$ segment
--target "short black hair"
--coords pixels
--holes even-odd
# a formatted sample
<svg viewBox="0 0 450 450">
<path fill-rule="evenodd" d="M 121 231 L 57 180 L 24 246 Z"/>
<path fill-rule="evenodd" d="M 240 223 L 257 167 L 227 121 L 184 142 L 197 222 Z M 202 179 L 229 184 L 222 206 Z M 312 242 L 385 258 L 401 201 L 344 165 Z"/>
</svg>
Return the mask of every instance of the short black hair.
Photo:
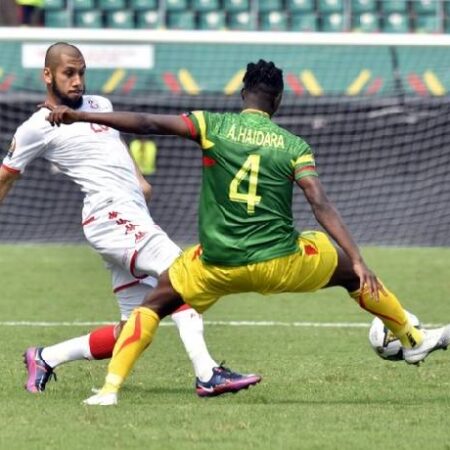
<svg viewBox="0 0 450 450">
<path fill-rule="evenodd" d="M 282 70 L 276 67 L 274 63 L 270 61 L 270 62 L 261 59 L 256 63 L 250 63 L 247 65 L 247 69 L 243 79 L 244 89 L 248 91 L 256 92 L 260 91 L 271 94 L 276 95 L 280 94 L 284 90 L 283 74 Z"/>
</svg>

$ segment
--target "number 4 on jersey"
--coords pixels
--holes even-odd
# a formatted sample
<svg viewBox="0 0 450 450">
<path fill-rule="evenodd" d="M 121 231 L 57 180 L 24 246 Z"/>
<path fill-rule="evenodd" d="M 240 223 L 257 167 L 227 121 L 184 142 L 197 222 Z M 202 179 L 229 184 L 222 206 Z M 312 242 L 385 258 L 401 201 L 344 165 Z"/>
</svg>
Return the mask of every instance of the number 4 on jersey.
<svg viewBox="0 0 450 450">
<path fill-rule="evenodd" d="M 229 198 L 233 201 L 247 204 L 247 214 L 255 214 L 255 206 L 259 204 L 262 198 L 256 194 L 257 190 L 258 176 L 260 161 L 260 155 L 250 155 L 235 176 L 230 185 L 229 192 Z M 248 182 L 248 193 L 242 193 L 238 192 L 240 183 L 248 176 L 249 177 Z"/>
</svg>

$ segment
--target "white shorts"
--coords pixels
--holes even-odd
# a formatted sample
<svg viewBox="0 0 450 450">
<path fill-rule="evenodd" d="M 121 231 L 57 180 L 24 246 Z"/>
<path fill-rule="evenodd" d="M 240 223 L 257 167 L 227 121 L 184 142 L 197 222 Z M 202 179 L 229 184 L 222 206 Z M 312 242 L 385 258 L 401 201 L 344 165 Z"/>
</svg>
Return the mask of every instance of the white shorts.
<svg viewBox="0 0 450 450">
<path fill-rule="evenodd" d="M 180 254 L 181 250 L 153 220 L 150 215 L 147 207 L 133 201 L 129 201 L 106 206 L 84 220 L 83 225 L 84 233 L 89 243 L 103 258 L 111 273 L 113 290 L 118 299 L 122 320 L 126 320 L 134 308 L 140 305 L 151 288 L 156 286 L 157 280 L 161 273 L 165 271 Z"/>
</svg>

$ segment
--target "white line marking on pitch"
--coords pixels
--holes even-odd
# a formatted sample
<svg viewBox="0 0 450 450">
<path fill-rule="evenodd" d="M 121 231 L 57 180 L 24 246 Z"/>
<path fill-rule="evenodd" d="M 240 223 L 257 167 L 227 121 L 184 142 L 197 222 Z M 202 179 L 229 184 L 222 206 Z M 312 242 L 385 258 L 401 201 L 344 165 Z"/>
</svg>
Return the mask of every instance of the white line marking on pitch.
<svg viewBox="0 0 450 450">
<path fill-rule="evenodd" d="M 313 327 L 336 328 L 365 328 L 369 327 L 369 323 L 347 323 L 309 322 L 288 322 L 266 321 L 206 321 L 203 323 L 207 326 L 232 326 L 239 327 L 243 326 L 256 327 L 270 327 L 274 326 L 287 327 Z M 0 326 L 9 326 L 14 327 L 21 326 L 44 327 L 97 326 L 113 324 L 115 322 L 87 321 L 62 322 L 36 321 L 5 321 L 0 322 Z M 161 326 L 173 326 L 174 324 L 170 322 L 162 322 Z"/>
<path fill-rule="evenodd" d="M 289 322 L 267 321 L 203 321 L 206 326 L 258 327 L 294 327 L 317 328 L 368 328 L 371 323 L 345 322 Z M 90 321 L 59 322 L 37 321 L 0 321 L 0 326 L 9 327 L 18 327 L 22 326 L 33 327 L 86 327 L 108 325 L 116 323 L 114 322 Z M 173 322 L 162 322 L 160 326 L 174 326 Z M 437 327 L 443 325 L 437 324 L 424 324 L 423 327 Z"/>
</svg>

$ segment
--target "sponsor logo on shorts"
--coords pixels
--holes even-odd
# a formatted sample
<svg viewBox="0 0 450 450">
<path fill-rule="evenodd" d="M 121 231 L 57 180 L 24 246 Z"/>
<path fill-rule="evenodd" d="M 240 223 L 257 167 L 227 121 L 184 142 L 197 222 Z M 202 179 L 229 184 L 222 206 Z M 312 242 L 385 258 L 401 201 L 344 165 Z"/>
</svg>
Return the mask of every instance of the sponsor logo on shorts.
<svg viewBox="0 0 450 450">
<path fill-rule="evenodd" d="M 135 234 L 135 243 L 136 243 L 144 238 L 147 233 L 142 231 Z"/>
</svg>

